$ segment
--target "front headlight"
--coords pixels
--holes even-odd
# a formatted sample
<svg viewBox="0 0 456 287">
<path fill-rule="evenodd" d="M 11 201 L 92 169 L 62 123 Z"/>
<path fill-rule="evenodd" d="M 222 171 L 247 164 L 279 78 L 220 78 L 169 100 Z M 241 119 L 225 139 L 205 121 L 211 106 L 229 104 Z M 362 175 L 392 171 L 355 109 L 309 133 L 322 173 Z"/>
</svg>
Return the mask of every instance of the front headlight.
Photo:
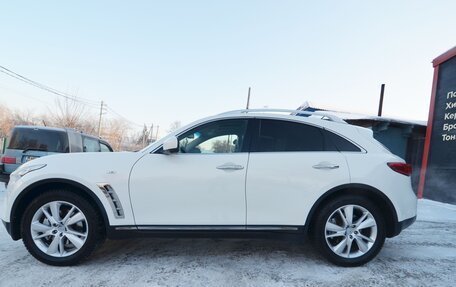
<svg viewBox="0 0 456 287">
<path fill-rule="evenodd" d="M 12 174 L 12 176 L 21 177 L 22 177 L 28 173 L 33 171 L 38 170 L 45 167 L 47 165 L 45 164 L 37 164 L 35 165 L 31 165 L 26 167 L 20 168 Z"/>
</svg>

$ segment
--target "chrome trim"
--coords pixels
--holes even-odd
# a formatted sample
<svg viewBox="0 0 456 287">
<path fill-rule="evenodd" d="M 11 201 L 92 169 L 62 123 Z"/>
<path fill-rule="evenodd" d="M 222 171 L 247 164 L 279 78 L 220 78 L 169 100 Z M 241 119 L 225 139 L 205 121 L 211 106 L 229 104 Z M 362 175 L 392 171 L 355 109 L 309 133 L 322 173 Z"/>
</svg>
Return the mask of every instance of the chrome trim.
<svg viewBox="0 0 456 287">
<path fill-rule="evenodd" d="M 311 166 L 315 169 L 335 169 L 339 168 L 339 165 L 337 165 L 329 163 L 321 163 Z"/>
<path fill-rule="evenodd" d="M 121 203 L 116 193 L 112 187 L 112 186 L 107 183 L 97 183 L 97 185 L 104 194 L 108 200 L 112 209 L 115 218 L 123 218 L 125 217 L 123 208 Z"/>
<path fill-rule="evenodd" d="M 299 230 L 299 227 L 295 226 L 248 226 L 247 225 L 246 230 L 250 230 L 267 231 L 295 231 Z"/>
<path fill-rule="evenodd" d="M 158 231 L 167 230 L 173 230 L 180 231 L 178 230 L 193 231 L 200 231 L 221 230 L 245 230 L 245 227 L 239 226 L 138 226 L 138 230 L 160 230 Z"/>
<path fill-rule="evenodd" d="M 139 229 L 135 226 L 120 226 L 118 227 L 114 227 L 116 231 L 117 230 L 135 230 Z"/>
<path fill-rule="evenodd" d="M 240 165 L 238 165 L 230 163 L 227 163 L 216 167 L 217 169 L 224 170 L 240 170 L 244 169 L 244 166 Z"/>
<path fill-rule="evenodd" d="M 145 230 L 168 231 L 295 231 L 299 230 L 299 226 L 244 226 L 240 225 L 226 226 L 194 226 L 190 225 L 186 226 L 186 225 L 181 226 L 177 225 L 173 226 L 173 225 L 147 225 L 142 226 L 138 226 L 137 229 L 140 230 Z"/>
</svg>

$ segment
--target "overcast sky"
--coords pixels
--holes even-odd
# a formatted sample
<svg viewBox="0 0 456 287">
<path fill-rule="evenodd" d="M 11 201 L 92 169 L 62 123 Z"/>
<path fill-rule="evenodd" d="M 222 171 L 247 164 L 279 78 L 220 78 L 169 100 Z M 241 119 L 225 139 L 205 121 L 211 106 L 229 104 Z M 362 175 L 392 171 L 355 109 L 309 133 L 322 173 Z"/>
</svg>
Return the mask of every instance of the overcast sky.
<svg viewBox="0 0 456 287">
<path fill-rule="evenodd" d="M 387 116 L 421 120 L 427 120 L 432 78 L 432 59 L 456 45 L 456 1 L 366 1 L 231 1 L 70 1 L 2 1 L 0 5 L 0 65 L 53 88 L 95 101 L 103 100 L 114 110 L 135 123 L 159 124 L 165 131 L 173 120 L 180 120 L 184 124 L 199 118 L 232 109 L 245 108 L 248 86 L 252 87 L 251 107 L 296 108 L 305 101 L 346 111 L 376 114 L 381 83 L 387 84 L 383 113 Z M 34 88 L 0 73 L 0 102 L 14 109 L 22 107 L 44 113 L 54 103 L 55 95 Z M 90 106 L 94 114 L 98 112 L 95 107 Z M 110 112 L 107 116 L 117 116 Z"/>
</svg>

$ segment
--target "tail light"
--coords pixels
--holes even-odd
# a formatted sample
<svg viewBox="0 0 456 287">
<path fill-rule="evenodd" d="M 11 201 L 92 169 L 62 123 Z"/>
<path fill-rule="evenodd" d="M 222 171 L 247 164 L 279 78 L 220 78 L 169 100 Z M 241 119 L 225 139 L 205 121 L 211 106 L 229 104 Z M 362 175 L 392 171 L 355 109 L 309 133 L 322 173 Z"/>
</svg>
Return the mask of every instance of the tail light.
<svg viewBox="0 0 456 287">
<path fill-rule="evenodd" d="M 1 162 L 5 164 L 16 164 L 16 158 L 14 157 L 4 156 L 2 157 L 1 158 Z"/>
<path fill-rule="evenodd" d="M 398 162 L 390 162 L 386 164 L 394 171 L 404 175 L 409 176 L 412 174 L 412 167 L 410 164 Z"/>
</svg>

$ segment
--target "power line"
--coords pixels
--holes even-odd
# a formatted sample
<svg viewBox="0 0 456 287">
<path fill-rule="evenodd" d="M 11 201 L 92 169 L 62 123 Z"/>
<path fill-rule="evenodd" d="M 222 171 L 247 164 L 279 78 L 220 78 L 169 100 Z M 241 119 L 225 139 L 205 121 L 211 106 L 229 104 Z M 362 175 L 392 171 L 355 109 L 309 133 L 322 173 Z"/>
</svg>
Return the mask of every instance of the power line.
<svg viewBox="0 0 456 287">
<path fill-rule="evenodd" d="M 128 119 L 114 110 L 109 106 L 105 103 L 104 105 L 107 109 L 109 111 L 113 113 L 124 120 L 132 124 L 133 125 L 140 127 L 144 127 L 144 125 L 140 124 L 139 124 Z"/>
<path fill-rule="evenodd" d="M 139 127 L 143 127 L 144 125 L 139 124 L 132 121 L 128 119 L 111 108 L 105 102 L 101 101 L 95 101 L 72 95 L 60 91 L 48 86 L 32 80 L 15 72 L 0 65 L 0 72 L 1 72 L 11 77 L 43 90 L 72 101 L 78 102 L 92 108 L 100 109 L 100 123 L 101 121 L 101 117 L 104 113 L 101 111 L 108 110 L 124 120 L 131 124 Z M 101 108 L 99 107 L 101 103 Z"/>
<path fill-rule="evenodd" d="M 67 98 L 67 99 L 79 101 L 88 104 L 98 104 L 98 101 L 94 101 L 89 99 L 84 99 L 84 98 L 72 95 L 62 92 L 50 87 L 40 83 L 32 80 L 17 73 L 0 65 L 0 71 L 8 75 L 25 82 L 34 86 L 45 90 L 63 97 Z"/>
<path fill-rule="evenodd" d="M 15 93 L 13 94 L 17 95 L 32 99 L 46 105 L 48 105 L 50 104 L 42 99 L 36 98 L 27 94 L 20 92 L 16 90 L 5 87 L 0 85 L 0 89 L 3 89 L 11 93 Z"/>
<path fill-rule="evenodd" d="M 32 80 L 26 77 L 12 71 L 0 65 L 0 72 L 1 72 L 9 76 L 26 83 L 33 86 L 54 94 L 69 100 L 72 100 L 83 104 L 92 107 L 94 107 L 98 108 L 99 104 L 99 102 L 79 97 L 62 92 L 50 87 L 40 83 Z"/>
</svg>

